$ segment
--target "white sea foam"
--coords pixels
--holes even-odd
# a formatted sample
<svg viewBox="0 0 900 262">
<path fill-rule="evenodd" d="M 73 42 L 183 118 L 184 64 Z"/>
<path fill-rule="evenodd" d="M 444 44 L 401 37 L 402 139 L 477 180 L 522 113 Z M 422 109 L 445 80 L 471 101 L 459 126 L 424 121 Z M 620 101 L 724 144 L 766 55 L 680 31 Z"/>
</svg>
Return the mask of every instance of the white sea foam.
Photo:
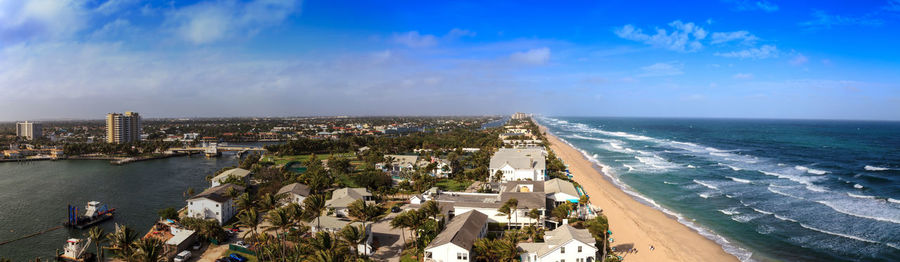
<svg viewBox="0 0 900 262">
<path fill-rule="evenodd" d="M 734 215 L 730 218 L 733 220 L 741 223 L 745 223 L 763 216 L 762 214 L 736 214 L 738 215 Z"/>
<path fill-rule="evenodd" d="M 736 182 L 745 183 L 745 184 L 750 183 L 751 183 L 751 181 L 746 179 L 742 179 L 728 176 L 727 177 Z"/>
<path fill-rule="evenodd" d="M 624 167 L 628 168 L 628 172 L 630 172 L 634 170 L 634 167 L 631 166 L 626 164 L 623 164 Z"/>
<path fill-rule="evenodd" d="M 695 179 L 694 178 L 693 182 L 711 189 L 719 190 L 717 189 L 719 188 L 709 183 L 708 181 L 704 182 L 699 181 Z"/>
<path fill-rule="evenodd" d="M 717 210 L 720 212 L 726 215 L 732 215 L 741 214 L 739 213 L 741 212 L 737 211 L 738 207 L 732 207 L 732 208 Z"/>
<path fill-rule="evenodd" d="M 893 203 L 897 203 L 900 204 L 900 200 L 892 199 L 894 198 L 889 198 L 888 197 L 887 202 Z"/>
<path fill-rule="evenodd" d="M 775 186 L 770 186 L 766 188 L 768 189 L 767 190 L 773 193 L 785 196 L 802 200 L 806 200 L 805 198 L 798 196 L 797 196 L 780 191 L 773 188 Z"/>
<path fill-rule="evenodd" d="M 855 240 L 872 243 L 879 244 L 880 242 L 856 236 L 839 233 L 825 230 L 809 226 L 802 223 L 798 223 L 801 227 L 822 233 L 828 234 L 831 235 L 838 236 Z"/>
<path fill-rule="evenodd" d="M 854 184 L 854 185 L 853 187 L 857 189 L 861 189 L 864 188 L 862 185 L 858 184 Z"/>
<path fill-rule="evenodd" d="M 758 225 L 756 231 L 761 234 L 765 234 L 763 235 L 769 234 L 775 231 L 776 229 L 773 227 L 769 225 L 764 225 Z"/>
<path fill-rule="evenodd" d="M 821 200 L 813 201 L 829 207 L 837 212 L 853 216 L 891 223 L 900 224 L 900 209 L 884 206 L 886 202 L 881 202 L 880 206 L 877 202 L 862 202 L 858 200 L 852 201 L 836 199 L 834 200 Z"/>
<path fill-rule="evenodd" d="M 678 185 L 678 183 L 671 182 L 667 181 L 662 181 L 665 183 L 663 184 Z"/>
<path fill-rule="evenodd" d="M 869 199 L 873 199 L 877 198 L 875 196 L 863 195 L 859 195 L 851 193 L 848 192 L 847 195 L 856 198 Z"/>
<path fill-rule="evenodd" d="M 772 214 L 775 215 L 773 216 L 781 220 L 793 222 L 797 222 L 799 221 L 790 218 L 784 217 L 776 214 Z"/>
<path fill-rule="evenodd" d="M 824 175 L 830 172 L 827 171 L 809 168 L 804 166 L 798 165 L 794 167 L 796 168 L 795 169 L 811 174 L 820 175 Z"/>
<path fill-rule="evenodd" d="M 864 168 L 865 170 L 870 171 L 886 171 L 891 169 L 889 168 L 866 165 Z"/>
<path fill-rule="evenodd" d="M 697 168 L 695 166 L 691 165 L 687 165 L 687 168 Z"/>
<path fill-rule="evenodd" d="M 757 212 L 760 213 L 768 215 L 772 215 L 774 213 L 766 211 L 751 207 L 751 209 L 752 209 Z"/>
<path fill-rule="evenodd" d="M 824 188 L 819 186 L 811 185 L 807 185 L 805 188 L 811 191 L 820 192 L 827 192 L 827 189 Z"/>
<path fill-rule="evenodd" d="M 734 171 L 738 171 L 742 170 L 741 168 L 726 164 L 721 163 L 717 163 L 721 166 L 725 166 L 733 170 Z"/>
</svg>

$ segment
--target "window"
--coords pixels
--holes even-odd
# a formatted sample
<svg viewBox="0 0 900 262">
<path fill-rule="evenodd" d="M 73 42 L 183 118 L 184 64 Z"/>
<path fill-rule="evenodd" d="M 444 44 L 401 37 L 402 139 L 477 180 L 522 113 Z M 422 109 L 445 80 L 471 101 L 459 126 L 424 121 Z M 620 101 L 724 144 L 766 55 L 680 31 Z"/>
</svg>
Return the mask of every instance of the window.
<svg viewBox="0 0 900 262">
<path fill-rule="evenodd" d="M 580 252 L 578 253 L 582 252 L 582 246 L 578 246 L 577 248 L 577 252 Z"/>
<path fill-rule="evenodd" d="M 428 258 L 432 258 L 432 252 L 425 252 L 425 257 Z"/>
<path fill-rule="evenodd" d="M 561 247 L 560 252 L 561 254 L 565 254 L 565 247 Z"/>
<path fill-rule="evenodd" d="M 457 260 L 468 261 L 468 255 L 469 254 L 460 252 L 458 253 L 457 254 Z"/>
</svg>

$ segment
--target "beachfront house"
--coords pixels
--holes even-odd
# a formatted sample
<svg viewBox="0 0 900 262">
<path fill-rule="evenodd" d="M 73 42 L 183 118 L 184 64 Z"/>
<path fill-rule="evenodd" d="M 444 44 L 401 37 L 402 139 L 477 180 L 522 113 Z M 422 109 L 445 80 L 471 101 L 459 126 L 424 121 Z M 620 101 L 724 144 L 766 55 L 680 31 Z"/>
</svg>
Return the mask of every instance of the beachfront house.
<svg viewBox="0 0 900 262">
<path fill-rule="evenodd" d="M 518 149 L 502 148 L 491 157 L 489 168 L 490 175 L 488 180 L 513 181 L 522 180 L 545 181 L 546 167 L 545 151 L 541 149 Z"/>
<path fill-rule="evenodd" d="M 292 183 L 282 187 L 277 191 L 276 195 L 285 195 L 281 202 L 286 205 L 290 203 L 296 203 L 302 205 L 304 200 L 309 196 L 310 190 L 308 186 L 304 184 L 298 183 Z"/>
<path fill-rule="evenodd" d="M 196 218 L 207 219 L 213 219 L 217 221 L 222 225 L 234 216 L 238 211 L 232 198 L 229 194 L 232 190 L 238 194 L 244 191 L 244 187 L 231 184 L 225 184 L 212 187 L 188 199 L 187 212 L 187 216 Z"/>
<path fill-rule="evenodd" d="M 555 178 L 544 182 L 544 189 L 546 194 L 548 198 L 552 200 L 553 204 L 551 208 L 554 208 L 559 205 L 565 202 L 578 203 L 580 199 L 580 196 L 577 191 L 573 183 L 568 181 L 563 180 L 558 178 Z"/>
<path fill-rule="evenodd" d="M 329 216 L 321 216 L 314 219 L 308 223 L 311 232 L 314 233 L 320 232 L 339 233 L 344 227 L 349 226 L 359 227 L 363 225 L 362 223 L 353 221 L 347 219 Z M 357 246 L 356 250 L 361 254 L 370 255 L 374 253 L 373 242 L 372 225 L 371 223 L 366 225 L 365 232 L 366 238 L 365 242 Z"/>
<path fill-rule="evenodd" d="M 474 260 L 472 252 L 472 248 L 476 239 L 484 237 L 487 231 L 487 215 L 476 211 L 471 211 L 458 215 L 449 222 L 443 231 L 436 236 L 424 250 L 425 261 L 436 262 L 463 261 L 467 261 Z"/>
<path fill-rule="evenodd" d="M 583 262 L 592 262 L 596 260 L 598 249 L 595 245 L 595 239 L 587 229 L 577 229 L 567 224 L 546 233 L 545 234 L 543 243 L 518 243 L 521 261 L 526 262 L 555 262 L 560 261 Z"/>
<path fill-rule="evenodd" d="M 349 210 L 348 212 L 349 205 L 358 200 L 371 201 L 374 199 L 372 194 L 365 188 L 341 188 L 334 191 L 330 200 L 326 201 L 326 206 L 334 209 L 334 215 L 341 217 L 345 217 L 349 215 Z"/>
<path fill-rule="evenodd" d="M 211 187 L 218 186 L 225 183 L 229 178 L 229 177 L 233 177 L 238 180 L 243 182 L 243 185 L 248 185 L 249 181 L 249 177 L 252 175 L 250 170 L 239 168 L 234 168 L 221 173 L 214 177 L 211 181 Z"/>
<path fill-rule="evenodd" d="M 488 216 L 489 223 L 507 223 L 517 227 L 532 224 L 540 225 L 546 210 L 546 200 L 544 192 L 503 192 L 499 194 L 491 193 L 444 192 L 433 199 L 441 204 L 452 206 L 452 210 L 453 214 L 460 214 L 472 211 L 477 211 Z M 499 210 L 509 199 L 516 199 L 518 203 L 516 209 L 511 212 L 510 215 L 502 214 Z M 541 215 L 536 219 L 528 218 L 528 212 L 533 209 L 538 210 Z"/>
</svg>

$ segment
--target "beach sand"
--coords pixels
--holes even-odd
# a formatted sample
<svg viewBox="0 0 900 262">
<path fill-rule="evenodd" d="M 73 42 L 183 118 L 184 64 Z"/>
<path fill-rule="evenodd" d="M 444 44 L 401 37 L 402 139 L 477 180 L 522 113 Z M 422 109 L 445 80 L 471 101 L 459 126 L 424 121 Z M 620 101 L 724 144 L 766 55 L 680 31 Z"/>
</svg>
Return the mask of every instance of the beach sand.
<svg viewBox="0 0 900 262">
<path fill-rule="evenodd" d="M 638 253 L 619 253 L 627 261 L 738 261 L 736 257 L 725 252 L 722 247 L 713 241 L 704 237 L 694 230 L 680 223 L 674 218 L 658 210 L 637 201 L 607 180 L 582 153 L 548 133 L 547 134 L 553 152 L 569 166 L 569 170 L 574 173 L 574 180 L 579 183 L 590 197 L 591 204 L 601 209 L 608 218 L 614 241 L 611 245 L 619 250 L 627 249 L 632 246 L 638 249 Z M 654 245 L 654 251 L 649 250 L 650 245 Z M 541 127 L 542 132 L 546 132 L 546 127 Z"/>
</svg>

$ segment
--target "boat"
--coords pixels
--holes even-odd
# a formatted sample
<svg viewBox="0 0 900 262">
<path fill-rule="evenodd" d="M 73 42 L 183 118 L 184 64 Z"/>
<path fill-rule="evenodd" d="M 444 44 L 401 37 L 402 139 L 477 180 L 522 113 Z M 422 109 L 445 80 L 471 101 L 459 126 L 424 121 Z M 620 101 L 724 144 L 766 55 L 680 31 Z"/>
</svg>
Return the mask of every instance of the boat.
<svg viewBox="0 0 900 262">
<path fill-rule="evenodd" d="M 79 208 L 68 204 L 68 209 L 67 220 L 64 224 L 65 226 L 72 227 L 79 229 L 83 229 L 94 225 L 114 217 L 115 208 L 108 208 L 108 206 L 98 201 L 89 201 L 86 206 L 84 215 L 78 215 Z"/>
<path fill-rule="evenodd" d="M 67 240 L 66 246 L 64 248 L 62 253 L 57 255 L 57 261 L 94 261 L 93 257 L 95 257 L 93 253 L 86 252 L 89 247 L 90 247 L 91 241 L 90 239 L 82 239 L 72 238 Z"/>
</svg>

